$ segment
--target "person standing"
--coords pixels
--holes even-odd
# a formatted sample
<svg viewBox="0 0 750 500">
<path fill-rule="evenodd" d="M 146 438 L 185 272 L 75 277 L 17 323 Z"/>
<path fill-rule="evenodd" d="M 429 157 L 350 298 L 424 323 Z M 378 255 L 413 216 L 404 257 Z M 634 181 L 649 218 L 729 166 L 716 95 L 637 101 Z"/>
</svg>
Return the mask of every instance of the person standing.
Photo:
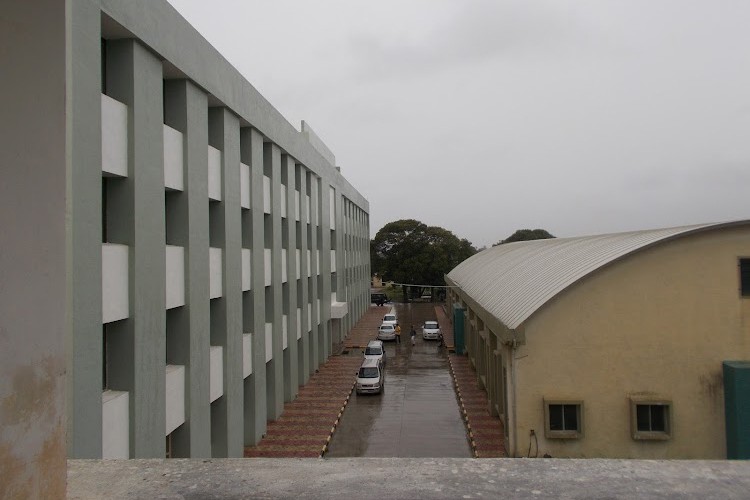
<svg viewBox="0 0 750 500">
<path fill-rule="evenodd" d="M 401 328 L 399 324 L 397 323 L 395 327 L 395 333 L 396 343 L 399 344 L 401 343 Z"/>
<path fill-rule="evenodd" d="M 414 346 L 416 341 L 416 331 L 413 324 L 412 326 L 411 324 L 410 334 L 412 346 Z"/>
</svg>

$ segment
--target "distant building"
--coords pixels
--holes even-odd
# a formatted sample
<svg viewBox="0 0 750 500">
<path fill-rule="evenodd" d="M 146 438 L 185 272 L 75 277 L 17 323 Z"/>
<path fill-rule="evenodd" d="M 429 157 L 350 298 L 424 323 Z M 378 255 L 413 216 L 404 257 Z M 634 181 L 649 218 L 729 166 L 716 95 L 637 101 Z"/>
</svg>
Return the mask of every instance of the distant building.
<svg viewBox="0 0 750 500">
<path fill-rule="evenodd" d="M 725 399 L 748 398 L 747 394 L 724 394 L 723 361 L 750 360 L 750 220 L 617 234 L 520 242 L 493 247 L 466 260 L 448 274 L 449 298 L 464 331 L 466 350 L 478 373 L 478 383 L 488 391 L 491 412 L 500 415 L 506 430 L 507 448 L 511 456 L 598 457 L 681 459 L 695 458 L 718 459 L 727 458 L 727 442 L 734 444 L 726 426 Z"/>
</svg>

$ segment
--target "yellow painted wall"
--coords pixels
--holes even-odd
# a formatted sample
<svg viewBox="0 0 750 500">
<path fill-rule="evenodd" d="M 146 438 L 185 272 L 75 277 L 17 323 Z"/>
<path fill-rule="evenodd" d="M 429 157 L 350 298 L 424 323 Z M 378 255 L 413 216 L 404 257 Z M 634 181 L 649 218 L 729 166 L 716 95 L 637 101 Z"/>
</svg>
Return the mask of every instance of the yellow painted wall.
<svg viewBox="0 0 750 500">
<path fill-rule="evenodd" d="M 517 442 L 513 455 L 526 456 L 530 429 L 535 429 L 539 442 L 539 456 L 548 453 L 554 457 L 692 458 L 725 458 L 722 364 L 723 360 L 750 359 L 750 299 L 739 296 L 738 256 L 750 257 L 750 227 L 714 230 L 668 242 L 640 252 L 593 274 L 559 295 L 533 315 L 523 326 L 527 343 L 516 351 Z M 672 439 L 667 441 L 634 441 L 631 437 L 629 395 L 651 395 L 672 400 Z M 584 437 L 574 440 L 544 439 L 543 397 L 584 400 Z"/>
</svg>

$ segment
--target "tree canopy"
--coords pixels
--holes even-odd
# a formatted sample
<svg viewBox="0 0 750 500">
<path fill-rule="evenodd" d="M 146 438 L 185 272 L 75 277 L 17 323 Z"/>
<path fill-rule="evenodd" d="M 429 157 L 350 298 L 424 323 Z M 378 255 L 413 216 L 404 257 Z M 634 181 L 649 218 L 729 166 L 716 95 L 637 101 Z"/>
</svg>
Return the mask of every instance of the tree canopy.
<svg viewBox="0 0 750 500">
<path fill-rule="evenodd" d="M 444 275 L 465 259 L 475 254 L 476 250 L 468 240 L 460 239 L 451 232 L 440 227 L 430 226 L 413 219 L 405 219 L 388 223 L 379 230 L 371 243 L 371 263 L 372 271 L 389 280 L 401 283 L 432 285 L 444 285 Z"/>
<path fill-rule="evenodd" d="M 544 229 L 520 229 L 515 231 L 512 235 L 505 239 L 500 241 L 492 246 L 519 241 L 523 241 L 556 238 L 554 236 Z"/>
</svg>

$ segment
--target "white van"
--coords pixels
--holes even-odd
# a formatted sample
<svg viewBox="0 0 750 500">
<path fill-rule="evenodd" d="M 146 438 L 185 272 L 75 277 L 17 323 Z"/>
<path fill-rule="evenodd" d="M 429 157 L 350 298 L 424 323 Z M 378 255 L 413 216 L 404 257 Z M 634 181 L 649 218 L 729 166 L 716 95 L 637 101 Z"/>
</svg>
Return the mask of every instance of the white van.
<svg viewBox="0 0 750 500">
<path fill-rule="evenodd" d="M 366 347 L 364 354 L 364 359 L 374 359 L 382 361 L 383 365 L 387 364 L 386 363 L 386 352 L 382 340 L 371 340 Z"/>
<path fill-rule="evenodd" d="M 383 363 L 377 359 L 364 359 L 357 374 L 356 385 L 356 390 L 358 394 L 371 393 L 381 393 L 384 385 L 384 374 Z"/>
<path fill-rule="evenodd" d="M 384 315 L 382 323 L 384 325 L 391 325 L 395 327 L 398 321 L 395 308 L 391 308 L 389 312 L 388 313 Z"/>
</svg>

